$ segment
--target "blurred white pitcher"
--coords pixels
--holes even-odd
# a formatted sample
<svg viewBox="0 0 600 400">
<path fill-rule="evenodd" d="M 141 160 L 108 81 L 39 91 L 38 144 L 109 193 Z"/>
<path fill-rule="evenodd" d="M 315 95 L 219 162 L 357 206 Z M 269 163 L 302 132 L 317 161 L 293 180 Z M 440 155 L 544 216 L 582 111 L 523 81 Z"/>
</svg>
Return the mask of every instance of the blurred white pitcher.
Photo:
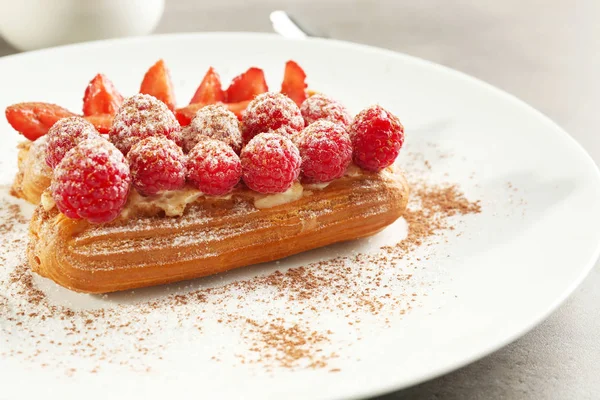
<svg viewBox="0 0 600 400">
<path fill-rule="evenodd" d="M 6 41 L 20 50 L 31 50 L 65 44 L 86 41 L 120 37 L 144 35 L 151 33 L 156 27 L 164 11 L 164 0 L 0 0 L 0 32 Z"/>
</svg>

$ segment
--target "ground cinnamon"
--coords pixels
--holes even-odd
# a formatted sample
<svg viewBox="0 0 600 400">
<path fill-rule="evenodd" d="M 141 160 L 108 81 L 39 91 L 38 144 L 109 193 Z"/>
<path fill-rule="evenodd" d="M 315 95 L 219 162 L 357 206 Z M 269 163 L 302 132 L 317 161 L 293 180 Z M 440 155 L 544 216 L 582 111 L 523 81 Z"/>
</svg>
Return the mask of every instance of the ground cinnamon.
<svg viewBox="0 0 600 400">
<path fill-rule="evenodd" d="M 415 274 L 427 266 L 428 254 L 418 250 L 444 240 L 455 227 L 456 217 L 479 213 L 481 209 L 480 203 L 467 200 L 456 185 L 434 185 L 413 180 L 410 206 L 404 217 L 409 227 L 408 236 L 393 246 L 385 246 L 377 252 L 368 254 L 354 253 L 212 288 L 180 287 L 176 293 L 141 302 L 115 301 L 113 306 L 100 309 L 80 310 L 53 304 L 39 288 L 24 258 L 27 224 L 17 205 L 6 202 L 0 203 L 0 235 L 8 241 L 0 253 L 0 328 L 3 332 L 0 339 L 9 345 L 0 345 L 0 357 L 17 357 L 35 362 L 42 367 L 60 368 L 69 376 L 84 371 L 96 373 L 107 363 L 142 372 L 160 363 L 163 354 L 168 351 L 168 344 L 161 340 L 161 332 L 180 329 L 202 337 L 208 324 L 216 324 L 222 329 L 236 332 L 247 348 L 243 353 L 234 355 L 238 362 L 268 368 L 327 368 L 332 372 L 338 372 L 334 362 L 339 356 L 339 338 L 335 332 L 314 327 L 310 322 L 333 318 L 344 323 L 357 340 L 362 340 L 362 323 L 389 325 L 391 315 L 401 316 L 419 306 L 420 299 L 433 289 L 424 281 L 414 281 Z M 15 337 L 29 337 L 30 342 L 19 350 L 13 345 Z M 227 349 L 215 349 L 214 362 L 228 357 Z M 108 299 L 119 299 L 124 295 L 107 295 Z"/>
</svg>

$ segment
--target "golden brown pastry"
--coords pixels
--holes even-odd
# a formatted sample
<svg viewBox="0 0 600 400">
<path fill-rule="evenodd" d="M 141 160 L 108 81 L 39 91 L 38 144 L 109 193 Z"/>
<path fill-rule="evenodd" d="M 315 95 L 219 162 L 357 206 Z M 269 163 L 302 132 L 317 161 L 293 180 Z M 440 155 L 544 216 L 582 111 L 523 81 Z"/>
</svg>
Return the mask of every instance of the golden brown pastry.
<svg viewBox="0 0 600 400">
<path fill-rule="evenodd" d="M 220 198 L 199 197 L 199 193 L 180 191 L 172 198 L 143 198 L 134 192 L 120 218 L 110 223 L 95 225 L 83 220 L 71 220 L 54 208 L 50 196 L 46 195 L 34 214 L 30 227 L 29 262 L 34 271 L 72 290 L 91 293 L 105 293 L 179 281 L 205 276 L 248 265 L 270 261 L 330 244 L 373 235 L 399 218 L 406 208 L 409 188 L 402 174 L 387 169 L 378 173 L 371 173 L 354 169 L 352 173 L 323 187 L 296 185 L 286 193 L 273 196 L 259 195 L 246 189 L 237 189 L 230 195 Z M 169 217 L 164 214 L 178 214 L 185 207 L 180 217 Z"/>
<path fill-rule="evenodd" d="M 39 204 L 42 193 L 47 189 L 50 184 L 52 173 L 51 169 L 46 165 L 45 160 L 46 137 L 42 137 L 33 142 L 27 141 L 19 144 L 18 163 L 18 171 L 12 187 L 12 193 L 16 196 L 25 200 L 33 204 Z"/>
</svg>

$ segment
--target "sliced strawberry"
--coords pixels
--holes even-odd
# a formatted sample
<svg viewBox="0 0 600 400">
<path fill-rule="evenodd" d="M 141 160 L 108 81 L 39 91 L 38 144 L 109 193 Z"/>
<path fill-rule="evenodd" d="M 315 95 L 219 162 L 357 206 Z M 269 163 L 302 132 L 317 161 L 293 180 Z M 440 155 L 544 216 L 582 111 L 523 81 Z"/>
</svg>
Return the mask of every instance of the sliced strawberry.
<svg viewBox="0 0 600 400">
<path fill-rule="evenodd" d="M 177 119 L 181 126 L 185 126 L 189 125 L 191 121 L 194 117 L 197 111 L 201 108 L 205 106 L 205 104 L 199 103 L 194 103 L 184 107 L 175 110 L 175 115 Z"/>
<path fill-rule="evenodd" d="M 83 113 L 85 116 L 101 114 L 115 114 L 123 101 L 123 97 L 116 89 L 111 81 L 104 74 L 97 74 L 88 85 L 85 91 L 83 102 Z"/>
<path fill-rule="evenodd" d="M 250 102 L 250 100 L 245 100 L 247 101 L 243 101 L 235 103 L 227 103 L 225 104 L 229 110 L 233 112 L 241 121 L 242 117 L 242 113 L 247 107 Z"/>
<path fill-rule="evenodd" d="M 185 126 L 189 125 L 191 121 L 195 116 L 197 111 L 201 108 L 207 105 L 202 103 L 195 103 L 175 110 L 175 115 L 181 126 Z M 247 107 L 250 102 L 250 100 L 234 103 L 220 103 L 225 106 L 231 111 L 240 119 L 242 113 Z"/>
<path fill-rule="evenodd" d="M 302 68 L 295 62 L 290 60 L 286 63 L 283 81 L 281 88 L 281 93 L 285 94 L 300 106 L 307 97 L 306 89 L 307 85 L 305 81 L 306 75 Z"/>
<path fill-rule="evenodd" d="M 60 119 L 67 117 L 75 116 L 75 114 L 62 107 L 54 104 L 38 102 L 28 102 L 26 103 L 20 103 L 12 105 L 6 108 L 5 113 L 7 120 L 13 128 L 19 132 L 28 139 L 32 141 L 46 134 L 51 126 Z"/>
<path fill-rule="evenodd" d="M 168 70 L 163 60 L 161 59 L 154 64 L 146 73 L 140 87 L 140 93 L 152 95 L 163 102 L 173 111 L 175 107 L 175 98 L 172 81 Z"/>
<path fill-rule="evenodd" d="M 266 83 L 263 70 L 258 68 L 252 67 L 242 74 L 234 78 L 227 90 L 227 101 L 230 103 L 236 103 L 248 100 L 252 100 L 257 95 L 268 91 L 268 87 Z"/>
<path fill-rule="evenodd" d="M 107 133 L 110 131 L 114 117 L 114 115 L 108 114 L 97 114 L 93 115 L 85 116 L 85 119 L 92 123 L 98 132 L 103 133 Z"/>
<path fill-rule="evenodd" d="M 223 91 L 220 77 L 214 68 L 210 67 L 190 102 L 190 104 L 198 103 L 209 104 L 213 104 L 217 102 L 226 102 L 226 93 Z"/>
</svg>

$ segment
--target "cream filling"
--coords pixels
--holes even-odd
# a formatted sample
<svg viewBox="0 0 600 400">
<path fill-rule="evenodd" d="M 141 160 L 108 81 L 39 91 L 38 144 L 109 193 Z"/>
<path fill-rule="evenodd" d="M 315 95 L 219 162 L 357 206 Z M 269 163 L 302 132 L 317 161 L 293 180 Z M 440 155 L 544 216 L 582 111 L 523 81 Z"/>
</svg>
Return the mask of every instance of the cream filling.
<svg viewBox="0 0 600 400">
<path fill-rule="evenodd" d="M 266 195 L 255 195 L 254 206 L 259 209 L 265 209 L 289 203 L 298 200 L 303 197 L 303 193 L 304 191 L 303 187 L 299 182 L 295 182 L 287 191 L 281 193 Z"/>
<path fill-rule="evenodd" d="M 41 196 L 40 203 L 45 211 L 49 211 L 54 208 L 56 204 L 53 198 L 48 190 L 47 190 L 43 192 Z"/>
<path fill-rule="evenodd" d="M 303 186 L 305 190 L 322 190 L 324 189 L 331 184 L 331 180 L 330 182 L 318 183 L 303 184 L 305 185 Z"/>
<path fill-rule="evenodd" d="M 351 163 L 348 167 L 344 175 L 344 176 L 353 177 L 357 177 L 363 174 L 363 172 L 360 167 L 357 166 L 353 163 Z"/>
<path fill-rule="evenodd" d="M 150 196 L 142 196 L 135 190 L 131 190 L 127 204 L 122 212 L 122 216 L 126 218 L 137 210 L 152 207 L 157 207 L 165 212 L 165 215 L 171 217 L 183 215 L 188 204 L 192 203 L 205 196 L 202 192 L 195 188 L 191 187 L 186 187 L 182 189 L 173 191 L 166 191 Z M 266 195 L 258 193 L 254 193 L 254 206 L 258 209 L 266 209 L 293 202 L 310 195 L 315 191 L 325 189 L 331 182 L 320 183 L 302 184 L 295 182 L 287 191 L 280 193 Z M 48 190 L 41 195 L 41 204 L 44 210 L 48 211 L 55 207 L 55 202 Z M 356 177 L 362 174 L 361 169 L 353 164 L 351 164 L 346 171 L 345 176 Z M 211 196 L 211 198 L 227 200 L 231 198 L 232 194 L 222 196 Z"/>
<path fill-rule="evenodd" d="M 129 197 L 128 202 L 124 210 L 122 215 L 126 217 L 137 209 L 142 209 L 148 207 L 157 207 L 163 210 L 166 216 L 181 216 L 184 212 L 187 205 L 195 201 L 203 195 L 199 190 L 187 187 L 183 189 L 174 191 L 166 191 L 150 196 L 141 196 L 136 190 L 132 190 Z"/>
</svg>

